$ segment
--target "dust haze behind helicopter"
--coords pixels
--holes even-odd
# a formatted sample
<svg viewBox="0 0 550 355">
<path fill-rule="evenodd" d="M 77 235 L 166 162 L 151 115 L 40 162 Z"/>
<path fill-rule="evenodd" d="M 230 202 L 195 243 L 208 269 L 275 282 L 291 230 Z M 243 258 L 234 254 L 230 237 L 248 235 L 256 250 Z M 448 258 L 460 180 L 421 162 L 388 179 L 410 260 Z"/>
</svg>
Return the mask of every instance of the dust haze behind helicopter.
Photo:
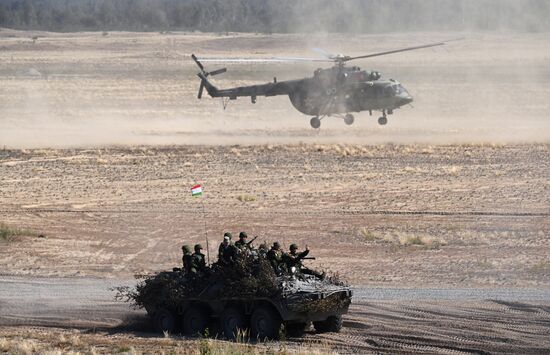
<svg viewBox="0 0 550 355">
<path fill-rule="evenodd" d="M 5 99 L 0 109 L 0 142 L 8 146 L 29 147 L 110 144 L 160 144 L 183 143 L 243 144 L 300 142 L 395 143 L 508 142 L 549 141 L 550 58 L 548 17 L 550 8 L 546 1 L 510 0 L 459 1 L 435 0 L 398 1 L 338 1 L 270 2 L 264 15 L 243 22 L 237 13 L 245 5 L 251 8 L 259 1 L 228 2 L 209 19 L 203 17 L 195 26 L 171 25 L 170 8 L 160 6 L 164 1 L 142 1 L 131 2 L 137 8 L 153 15 L 148 29 L 162 32 L 133 33 L 112 31 L 131 27 L 107 25 L 108 37 L 97 33 L 53 33 L 36 31 L 50 29 L 36 22 L 11 27 L 34 31 L 1 30 L 5 60 L 0 63 L 0 71 Z M 362 60 L 353 63 L 364 69 L 381 71 L 384 78 L 399 79 L 415 99 L 413 108 L 405 107 L 383 128 L 378 127 L 375 116 L 361 113 L 352 127 L 342 127 L 341 122 L 325 122 L 321 132 L 313 133 L 303 115 L 293 109 L 287 98 L 259 99 L 256 106 L 245 100 L 234 102 L 224 112 L 218 100 L 196 101 L 196 67 L 187 55 L 195 52 L 205 56 L 316 56 L 310 49 L 317 47 L 332 53 L 357 55 L 443 40 L 455 37 L 467 38 L 443 47 Z M 318 64 L 299 64 L 253 65 L 228 65 L 228 72 L 212 79 L 220 88 L 273 81 L 274 76 L 281 80 L 311 76 Z M 23 42 L 36 35 L 40 37 L 32 47 Z M 213 34 L 181 32 L 177 30 L 217 31 Z M 125 13 L 120 7 L 120 16 L 126 16 L 130 24 L 133 11 Z M 208 63 L 207 70 L 216 70 L 219 66 Z M 261 13 L 257 6 L 249 15 Z M 233 33 L 237 29 L 254 33 Z M 216 16 L 227 20 L 216 22 Z M 59 56 L 64 49 L 68 56 Z"/>
</svg>

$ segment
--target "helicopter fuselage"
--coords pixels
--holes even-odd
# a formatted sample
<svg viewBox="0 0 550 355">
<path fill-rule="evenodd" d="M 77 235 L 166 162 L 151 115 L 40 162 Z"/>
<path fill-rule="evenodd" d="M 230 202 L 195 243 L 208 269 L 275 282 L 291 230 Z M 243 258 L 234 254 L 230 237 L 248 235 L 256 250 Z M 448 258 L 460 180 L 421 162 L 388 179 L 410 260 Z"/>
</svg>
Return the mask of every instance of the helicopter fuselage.
<svg viewBox="0 0 550 355">
<path fill-rule="evenodd" d="M 386 114 L 392 114 L 394 110 L 412 102 L 413 98 L 401 84 L 393 79 L 381 80 L 380 73 L 373 71 L 365 71 L 355 66 L 347 67 L 346 63 L 355 60 L 375 57 L 444 45 L 445 41 L 356 56 L 333 55 L 321 49 L 313 49 L 324 57 L 324 59 L 305 58 L 295 57 L 291 58 L 277 57 L 263 59 L 259 58 L 206 58 L 199 60 L 194 54 L 190 55 L 201 71 L 197 74 L 201 80 L 198 95 L 199 100 L 205 87 L 211 97 L 219 97 L 233 99 L 244 96 L 249 96 L 254 104 L 258 96 L 265 96 L 288 95 L 293 106 L 302 113 L 313 116 L 310 121 L 311 126 L 316 129 L 320 127 L 322 118 L 332 115 L 343 118 L 347 125 L 353 124 L 354 120 L 353 112 L 370 111 L 382 111 L 382 116 L 378 118 L 378 123 L 384 126 L 387 122 Z M 335 65 L 331 68 L 315 70 L 313 77 L 279 82 L 275 78 L 272 83 L 231 88 L 227 89 L 218 89 L 209 82 L 207 77 L 225 72 L 226 68 L 216 70 L 208 73 L 202 64 L 200 60 L 214 61 L 227 61 L 244 63 L 289 62 L 330 62 Z M 446 40 L 452 42 L 463 38 Z"/>
<path fill-rule="evenodd" d="M 358 67 L 344 68 L 335 67 L 327 69 L 318 69 L 312 78 L 299 80 L 293 92 L 289 94 L 291 102 L 296 109 L 304 114 L 320 116 L 353 112 L 385 110 L 393 110 L 412 102 L 412 98 L 403 86 L 395 80 L 380 80 L 380 73 L 360 70 Z"/>
<path fill-rule="evenodd" d="M 386 110 L 390 111 L 396 109 L 413 101 L 413 99 L 404 87 L 398 82 L 392 79 L 388 80 L 380 80 L 380 73 L 365 71 L 357 67 L 336 66 L 328 69 L 317 69 L 314 73 L 313 77 L 301 79 L 268 83 L 266 84 L 246 86 L 219 90 L 206 81 L 205 86 L 211 97 L 227 97 L 232 100 L 241 97 L 250 97 L 254 104 L 258 96 L 265 96 L 288 95 L 293 106 L 299 111 L 307 115 L 321 116 L 364 111 Z"/>
</svg>

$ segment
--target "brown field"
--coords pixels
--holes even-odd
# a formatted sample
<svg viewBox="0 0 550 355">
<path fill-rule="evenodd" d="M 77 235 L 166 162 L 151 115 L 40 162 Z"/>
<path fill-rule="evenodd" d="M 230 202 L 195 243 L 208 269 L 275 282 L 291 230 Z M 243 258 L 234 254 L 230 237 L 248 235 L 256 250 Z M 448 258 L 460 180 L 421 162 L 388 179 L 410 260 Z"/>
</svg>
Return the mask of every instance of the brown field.
<svg viewBox="0 0 550 355">
<path fill-rule="evenodd" d="M 281 35 L 174 33 L 86 33 L 56 33 L 24 32 L 0 29 L 0 144 L 11 148 L 50 147 L 90 147 L 109 144 L 231 144 L 292 143 L 298 142 L 371 144 L 388 143 L 415 143 L 432 144 L 469 143 L 548 142 L 550 129 L 547 99 L 550 95 L 549 34 L 477 33 L 423 33 L 347 36 L 335 34 Z M 397 110 L 384 128 L 377 125 L 377 114 L 359 113 L 352 128 L 335 118 L 324 120 L 320 131 L 311 130 L 309 118 L 296 111 L 287 97 L 259 98 L 255 106 L 245 99 L 230 102 L 227 110 L 223 110 L 220 100 L 196 99 L 199 84 L 196 65 L 189 58 L 191 53 L 204 56 L 297 56 L 318 57 L 310 48 L 319 47 L 331 52 L 358 55 L 438 41 L 465 36 L 464 40 L 450 43 L 446 46 L 375 58 L 354 63 L 366 69 L 381 71 L 384 77 L 400 80 L 415 99 L 413 106 Z M 270 82 L 275 75 L 279 81 L 310 76 L 317 65 L 291 64 L 241 65 L 231 64 L 226 73 L 212 79 L 221 88 L 246 84 Z M 207 69 L 218 69 L 223 64 L 209 63 Z"/>
<path fill-rule="evenodd" d="M 511 290 L 550 289 L 550 172 L 548 104 L 550 76 L 548 34 L 467 34 L 466 39 L 438 49 L 410 53 L 357 64 L 379 70 L 402 81 L 415 98 L 414 108 L 402 108 L 382 128 L 366 113 L 356 115 L 356 123 L 349 128 L 337 119 L 326 119 L 320 131 L 311 130 L 307 118 L 293 109 L 287 97 L 261 98 L 256 105 L 241 99 L 222 110 L 220 102 L 210 99 L 196 100 L 198 85 L 188 54 L 237 56 L 308 55 L 312 46 L 352 55 L 458 37 L 452 33 L 428 33 L 358 36 L 349 40 L 340 35 L 260 35 L 160 33 L 84 33 L 72 34 L 32 33 L 1 29 L 0 36 L 0 255 L 3 290 L 10 288 L 10 276 L 34 281 L 51 278 L 127 281 L 134 276 L 180 265 L 180 245 L 204 243 L 207 230 L 212 258 L 224 231 L 245 231 L 263 241 L 308 245 L 317 259 L 308 265 L 337 272 L 357 288 L 469 288 Z M 503 303 L 499 301 L 361 300 L 353 305 L 341 335 L 307 335 L 305 339 L 245 348 L 252 353 L 269 351 L 328 352 L 412 352 L 435 353 L 484 351 L 518 353 L 541 352 L 548 347 L 549 302 Z M 25 325 L 41 325 L 39 303 L 34 316 L 13 321 L 7 300 L 0 300 L 0 351 L 151 352 L 162 348 L 164 352 L 200 351 L 200 342 L 177 338 L 159 339 L 146 331 L 105 326 L 92 335 L 89 327 L 74 325 L 91 314 L 76 314 L 71 321 L 56 321 L 57 328 L 32 328 L 27 332 Z M 214 80 L 221 87 L 307 76 L 315 66 L 236 65 Z M 204 184 L 204 197 L 191 198 L 189 188 L 196 182 Z M 225 342 L 213 343 L 220 352 L 238 351 Z M 99 309 L 107 300 L 90 305 Z"/>
<path fill-rule="evenodd" d="M 205 219 L 212 254 L 226 229 L 236 234 L 242 229 L 266 242 L 278 240 L 287 246 L 293 242 L 309 246 L 316 257 L 315 267 L 327 267 L 345 276 L 354 285 L 431 286 L 550 286 L 548 267 L 549 246 L 548 191 L 549 158 L 547 145 L 398 146 L 286 145 L 280 146 L 117 148 L 86 150 L 52 150 L 6 151 L 0 161 L 2 178 L 2 217 L 4 223 L 37 231 L 46 238 L 20 236 L 0 250 L 5 272 L 15 275 L 116 277 L 127 278 L 134 274 L 164 269 L 179 264 L 181 243 L 205 243 Z M 191 197 L 189 189 L 196 180 L 204 184 L 205 194 L 202 200 Z M 479 212 L 491 214 L 437 215 L 439 211 L 463 213 Z M 417 215 L 397 214 L 391 212 L 431 212 Z"/>
</svg>

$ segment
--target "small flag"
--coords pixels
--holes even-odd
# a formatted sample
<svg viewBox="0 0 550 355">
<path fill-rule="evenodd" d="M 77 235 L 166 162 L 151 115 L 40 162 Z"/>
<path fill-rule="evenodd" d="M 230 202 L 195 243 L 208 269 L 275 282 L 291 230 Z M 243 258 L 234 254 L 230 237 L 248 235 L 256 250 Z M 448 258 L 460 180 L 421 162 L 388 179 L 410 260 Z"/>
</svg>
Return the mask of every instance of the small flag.
<svg viewBox="0 0 550 355">
<path fill-rule="evenodd" d="M 197 196 L 201 196 L 202 194 L 202 187 L 199 183 L 191 188 L 192 195 L 193 197 Z"/>
</svg>

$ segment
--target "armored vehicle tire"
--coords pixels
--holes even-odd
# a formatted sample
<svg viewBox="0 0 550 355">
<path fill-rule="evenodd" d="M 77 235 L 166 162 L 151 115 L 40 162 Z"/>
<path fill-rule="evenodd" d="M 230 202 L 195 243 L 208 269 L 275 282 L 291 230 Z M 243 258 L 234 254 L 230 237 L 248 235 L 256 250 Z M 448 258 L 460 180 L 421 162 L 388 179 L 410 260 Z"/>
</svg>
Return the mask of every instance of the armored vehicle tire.
<svg viewBox="0 0 550 355">
<path fill-rule="evenodd" d="M 199 307 L 194 307 L 196 308 L 191 308 L 185 312 L 182 321 L 182 330 L 185 335 L 194 336 L 199 336 L 203 335 L 205 331 L 208 326 L 209 318 L 208 313 L 204 309 Z"/>
<path fill-rule="evenodd" d="M 286 325 L 286 334 L 291 337 L 300 337 L 304 335 L 306 327 L 306 323 L 292 323 Z"/>
<path fill-rule="evenodd" d="M 154 326 L 156 331 L 162 333 L 166 332 L 169 333 L 174 333 L 176 329 L 176 316 L 172 312 L 165 308 L 161 308 L 154 313 Z"/>
<path fill-rule="evenodd" d="M 220 322 L 221 330 L 225 336 L 230 339 L 236 339 L 240 330 L 242 331 L 247 329 L 248 325 L 245 317 L 243 313 L 237 308 L 230 307 L 224 310 L 220 316 Z"/>
<path fill-rule="evenodd" d="M 333 332 L 338 332 L 341 330 L 342 326 L 342 318 L 341 314 L 336 316 L 329 316 L 325 321 L 313 322 L 314 327 L 315 329 L 318 333 Z"/>
<path fill-rule="evenodd" d="M 262 340 L 267 338 L 270 339 L 277 339 L 282 322 L 280 316 L 276 312 L 269 308 L 265 307 L 260 307 L 255 310 L 252 315 L 251 320 L 251 335 L 253 339 L 257 339 Z"/>
</svg>

